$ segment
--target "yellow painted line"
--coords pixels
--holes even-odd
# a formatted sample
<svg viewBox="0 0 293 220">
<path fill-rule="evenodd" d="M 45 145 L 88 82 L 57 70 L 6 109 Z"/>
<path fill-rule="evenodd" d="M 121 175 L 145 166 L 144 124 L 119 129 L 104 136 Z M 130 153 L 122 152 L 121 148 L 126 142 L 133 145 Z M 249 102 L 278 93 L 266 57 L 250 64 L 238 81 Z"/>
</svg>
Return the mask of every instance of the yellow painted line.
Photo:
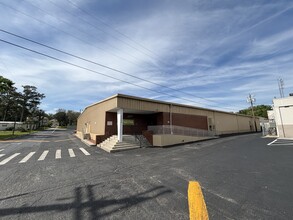
<svg viewBox="0 0 293 220">
<path fill-rule="evenodd" d="M 188 198 L 189 212 L 190 220 L 209 220 L 207 208 L 205 202 L 202 192 L 201 187 L 199 183 L 195 181 L 191 181 L 189 182 L 188 191 Z"/>
</svg>

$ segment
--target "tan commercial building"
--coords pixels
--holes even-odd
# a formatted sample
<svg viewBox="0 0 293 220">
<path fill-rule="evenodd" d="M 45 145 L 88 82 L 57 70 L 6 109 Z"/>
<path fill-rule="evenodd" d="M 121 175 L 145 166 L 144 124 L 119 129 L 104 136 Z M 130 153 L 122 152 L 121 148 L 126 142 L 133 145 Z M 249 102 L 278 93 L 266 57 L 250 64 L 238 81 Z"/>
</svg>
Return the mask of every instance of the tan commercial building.
<svg viewBox="0 0 293 220">
<path fill-rule="evenodd" d="M 127 136 L 134 135 L 142 136 L 142 138 L 147 139 L 150 144 L 154 146 L 164 146 L 199 140 L 214 137 L 220 135 L 249 132 L 260 131 L 259 120 L 253 117 L 220 111 L 179 104 L 125 95 L 118 94 L 86 107 L 78 119 L 77 126 L 77 136 L 82 139 L 88 139 L 102 147 L 106 141 L 116 143 L 123 142 Z"/>
<path fill-rule="evenodd" d="M 273 100 L 274 106 L 274 117 L 277 129 L 277 133 L 280 138 L 293 138 L 293 96 L 288 96 L 290 97 L 275 99 Z"/>
</svg>

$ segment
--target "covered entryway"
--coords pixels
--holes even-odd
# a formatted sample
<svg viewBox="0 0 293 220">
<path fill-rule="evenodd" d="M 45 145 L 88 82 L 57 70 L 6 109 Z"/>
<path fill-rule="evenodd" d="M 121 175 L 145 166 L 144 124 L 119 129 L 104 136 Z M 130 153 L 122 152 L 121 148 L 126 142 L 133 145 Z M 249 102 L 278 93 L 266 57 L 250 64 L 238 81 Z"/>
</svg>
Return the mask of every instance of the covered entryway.
<svg viewBox="0 0 293 220">
<path fill-rule="evenodd" d="M 159 113 L 148 111 L 138 111 L 126 109 L 117 109 L 106 112 L 106 117 L 105 134 L 108 136 L 117 135 L 120 142 L 123 141 L 123 135 L 140 135 L 145 131 L 147 130 L 148 126 L 155 125 L 157 125 L 158 121 L 157 122 L 158 115 Z"/>
</svg>

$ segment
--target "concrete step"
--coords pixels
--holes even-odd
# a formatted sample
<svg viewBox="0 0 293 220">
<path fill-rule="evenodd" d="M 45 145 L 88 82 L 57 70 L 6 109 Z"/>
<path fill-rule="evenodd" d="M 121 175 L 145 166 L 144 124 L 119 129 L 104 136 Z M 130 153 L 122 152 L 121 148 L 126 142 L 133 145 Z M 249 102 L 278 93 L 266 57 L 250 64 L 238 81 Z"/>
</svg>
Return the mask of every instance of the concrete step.
<svg viewBox="0 0 293 220">
<path fill-rule="evenodd" d="M 117 143 L 118 140 L 106 140 L 103 142 L 101 143 L 109 143 L 113 144 Z"/>
<path fill-rule="evenodd" d="M 140 147 L 135 147 L 137 146 L 133 147 L 128 147 L 122 148 L 124 147 L 118 148 L 112 148 L 110 151 L 110 153 L 115 152 L 129 150 L 136 149 Z"/>
<path fill-rule="evenodd" d="M 99 147 L 109 153 L 111 152 L 112 148 L 104 147 L 106 146 L 103 146 Z"/>
<path fill-rule="evenodd" d="M 119 146 L 122 145 L 120 146 L 127 145 L 136 145 L 138 144 L 134 143 L 124 141 L 122 142 L 116 142 L 115 145 Z"/>
<path fill-rule="evenodd" d="M 116 143 L 103 143 L 99 146 L 103 148 L 104 147 L 105 148 L 109 148 L 109 149 L 113 148 L 113 145 L 114 147 Z"/>
<path fill-rule="evenodd" d="M 118 137 L 116 136 L 112 136 L 107 139 L 108 140 L 118 140 Z"/>
<path fill-rule="evenodd" d="M 132 148 L 130 149 L 137 148 L 141 148 L 137 145 L 128 144 L 124 144 L 122 145 L 115 145 L 111 148 L 114 149 L 123 149 Z"/>
<path fill-rule="evenodd" d="M 130 135 L 127 135 L 123 136 L 123 142 L 118 142 L 117 137 L 117 135 L 110 137 L 98 145 L 99 147 L 108 152 L 114 152 L 128 150 L 132 149 L 136 149 L 140 147 L 139 144 L 140 143 L 135 142 L 135 137 Z"/>
</svg>

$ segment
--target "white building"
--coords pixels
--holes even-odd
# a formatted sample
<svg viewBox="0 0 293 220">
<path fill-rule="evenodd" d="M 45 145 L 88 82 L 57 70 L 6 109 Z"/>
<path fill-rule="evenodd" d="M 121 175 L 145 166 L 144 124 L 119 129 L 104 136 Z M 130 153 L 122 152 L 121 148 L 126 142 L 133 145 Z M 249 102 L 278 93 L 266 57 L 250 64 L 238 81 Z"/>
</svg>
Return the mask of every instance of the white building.
<svg viewBox="0 0 293 220">
<path fill-rule="evenodd" d="M 269 122 L 275 122 L 275 117 L 274 110 L 269 110 L 267 111 L 268 117 Z"/>
<path fill-rule="evenodd" d="M 288 96 L 290 97 L 275 99 L 273 100 L 274 106 L 274 114 L 277 130 L 278 136 L 281 138 L 293 138 L 293 96 Z"/>
<path fill-rule="evenodd" d="M 24 128 L 25 130 L 26 126 L 25 124 L 21 122 L 7 121 L 0 121 L 0 130 L 4 131 L 2 130 L 12 129 L 14 126 L 15 123 L 15 129 Z"/>
</svg>

